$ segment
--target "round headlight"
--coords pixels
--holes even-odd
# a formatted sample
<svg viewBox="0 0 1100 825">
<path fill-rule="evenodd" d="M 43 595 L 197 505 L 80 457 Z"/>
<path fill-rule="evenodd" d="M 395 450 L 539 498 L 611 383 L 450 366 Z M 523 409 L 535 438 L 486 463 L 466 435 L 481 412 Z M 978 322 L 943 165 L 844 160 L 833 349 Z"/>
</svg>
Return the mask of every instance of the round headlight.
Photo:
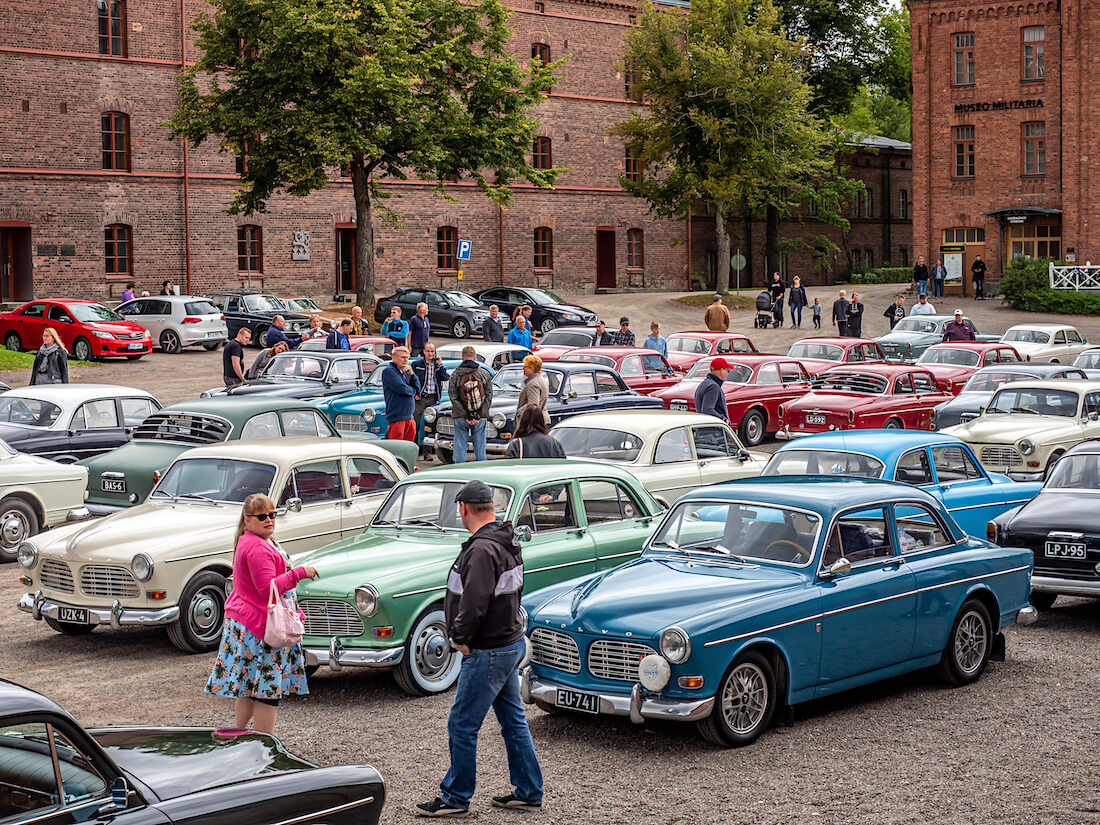
<svg viewBox="0 0 1100 825">
<path fill-rule="evenodd" d="M 663 656 L 671 662 L 678 664 L 687 660 L 690 655 L 691 647 L 689 638 L 686 632 L 680 628 L 674 626 L 663 631 L 660 637 L 660 649 Z"/>
<path fill-rule="evenodd" d="M 363 585 L 355 589 L 354 594 L 354 598 L 356 609 L 363 615 L 368 618 L 374 616 L 377 612 L 379 604 L 379 599 L 377 591 L 371 585 Z"/>
<path fill-rule="evenodd" d="M 653 654 L 643 657 L 638 666 L 638 680 L 646 690 L 653 692 L 661 691 L 667 684 L 671 675 L 671 669 L 669 664 L 663 657 Z"/>
<path fill-rule="evenodd" d="M 437 418 L 438 413 L 434 407 L 429 407 L 424 410 L 423 416 L 425 423 L 433 423 Z"/>
<path fill-rule="evenodd" d="M 21 566 L 28 569 L 32 568 L 36 564 L 38 557 L 38 551 L 36 545 L 30 541 L 23 541 L 17 547 L 17 560 Z"/>
<path fill-rule="evenodd" d="M 499 430 L 503 429 L 507 423 L 507 417 L 501 413 L 492 415 L 491 422 L 496 429 Z"/>
<path fill-rule="evenodd" d="M 370 423 L 374 421 L 376 417 L 376 413 L 374 409 L 369 407 L 364 409 L 361 416 L 365 422 Z"/>
<path fill-rule="evenodd" d="M 151 558 L 146 553 L 137 553 L 131 560 L 130 567 L 133 574 L 137 580 L 144 582 L 149 580 L 153 574 L 154 564 Z"/>
<path fill-rule="evenodd" d="M 520 606 L 519 611 L 519 615 L 518 617 L 522 625 L 523 631 L 525 635 L 529 625 L 529 617 L 528 613 L 524 607 Z"/>
<path fill-rule="evenodd" d="M 1027 456 L 1035 452 L 1036 447 L 1034 442 L 1031 439 L 1025 438 L 1018 442 L 1018 448 L 1022 455 Z"/>
</svg>

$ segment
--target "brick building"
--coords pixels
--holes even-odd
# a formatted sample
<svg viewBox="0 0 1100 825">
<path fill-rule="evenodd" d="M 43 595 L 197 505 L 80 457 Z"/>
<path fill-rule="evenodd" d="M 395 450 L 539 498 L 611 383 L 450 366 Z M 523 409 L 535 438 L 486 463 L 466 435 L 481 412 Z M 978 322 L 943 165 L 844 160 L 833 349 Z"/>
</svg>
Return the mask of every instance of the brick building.
<svg viewBox="0 0 1100 825">
<path fill-rule="evenodd" d="M 1094 165 L 1100 158 L 1090 77 L 1100 58 L 1088 48 L 1100 24 L 1086 6 L 1055 2 L 991 3 L 910 0 L 913 85 L 914 249 L 932 260 L 943 254 L 951 276 L 958 278 L 954 290 L 972 294 L 970 268 L 975 256 L 981 254 L 994 278 L 1014 255 L 1084 260 L 1100 258 L 1097 235 L 1100 207 L 1089 195 L 1090 155 Z"/>
</svg>

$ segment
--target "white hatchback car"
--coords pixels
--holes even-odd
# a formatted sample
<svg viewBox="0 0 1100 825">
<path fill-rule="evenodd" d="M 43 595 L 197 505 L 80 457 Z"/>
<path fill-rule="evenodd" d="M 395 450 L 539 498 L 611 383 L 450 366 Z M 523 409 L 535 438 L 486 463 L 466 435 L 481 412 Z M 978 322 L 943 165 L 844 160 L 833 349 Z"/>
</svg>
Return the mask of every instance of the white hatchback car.
<svg viewBox="0 0 1100 825">
<path fill-rule="evenodd" d="M 228 328 L 222 311 L 204 297 L 159 295 L 134 299 L 118 306 L 115 311 L 124 317 L 148 329 L 153 340 L 164 352 L 172 354 L 179 353 L 183 347 L 200 345 L 209 350 L 215 349 L 228 339 Z"/>
</svg>

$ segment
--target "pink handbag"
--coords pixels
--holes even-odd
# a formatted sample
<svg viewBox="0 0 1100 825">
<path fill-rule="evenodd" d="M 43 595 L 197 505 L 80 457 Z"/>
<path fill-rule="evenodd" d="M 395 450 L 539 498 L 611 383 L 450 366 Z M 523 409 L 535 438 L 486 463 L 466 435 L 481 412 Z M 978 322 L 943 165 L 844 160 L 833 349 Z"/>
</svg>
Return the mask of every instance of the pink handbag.
<svg viewBox="0 0 1100 825">
<path fill-rule="evenodd" d="M 289 602 L 278 592 L 274 577 L 271 583 L 267 609 L 268 613 L 264 636 L 264 643 L 272 648 L 282 648 L 292 646 L 300 642 L 304 634 L 304 626 L 297 609 L 293 602 Z"/>
</svg>

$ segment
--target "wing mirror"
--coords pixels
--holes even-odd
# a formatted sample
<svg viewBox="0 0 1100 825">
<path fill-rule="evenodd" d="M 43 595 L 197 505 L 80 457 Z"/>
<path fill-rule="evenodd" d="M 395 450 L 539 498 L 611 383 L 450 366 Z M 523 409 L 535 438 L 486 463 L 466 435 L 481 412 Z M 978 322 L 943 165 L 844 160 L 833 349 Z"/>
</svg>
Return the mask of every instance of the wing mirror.
<svg viewBox="0 0 1100 825">
<path fill-rule="evenodd" d="M 1088 420 L 1094 422 L 1100 419 L 1100 413 L 1094 410 L 1095 411 L 1088 411 L 1087 416 Z"/>
<path fill-rule="evenodd" d="M 578 395 L 576 390 L 570 390 L 565 397 L 568 399 L 577 399 Z"/>
<path fill-rule="evenodd" d="M 848 559 L 842 557 L 833 563 L 827 568 L 821 571 L 820 575 L 824 578 L 833 578 L 840 575 L 847 575 L 851 570 L 851 564 Z"/>
<path fill-rule="evenodd" d="M 514 535 L 517 540 L 523 542 L 527 542 L 531 540 L 532 536 L 532 530 L 530 526 L 526 525 L 522 525 L 514 528 Z"/>
<path fill-rule="evenodd" d="M 297 497 L 293 497 L 287 501 L 286 508 L 288 512 L 301 512 L 303 503 L 301 498 Z"/>
<path fill-rule="evenodd" d="M 744 449 L 740 449 L 737 454 L 737 458 L 741 461 L 747 461 L 751 459 L 751 455 L 748 451 Z"/>
<path fill-rule="evenodd" d="M 111 799 L 100 806 L 97 812 L 97 816 L 107 815 L 126 810 L 128 803 L 128 799 L 130 791 L 125 777 L 118 777 L 113 780 L 111 787 Z"/>
</svg>

